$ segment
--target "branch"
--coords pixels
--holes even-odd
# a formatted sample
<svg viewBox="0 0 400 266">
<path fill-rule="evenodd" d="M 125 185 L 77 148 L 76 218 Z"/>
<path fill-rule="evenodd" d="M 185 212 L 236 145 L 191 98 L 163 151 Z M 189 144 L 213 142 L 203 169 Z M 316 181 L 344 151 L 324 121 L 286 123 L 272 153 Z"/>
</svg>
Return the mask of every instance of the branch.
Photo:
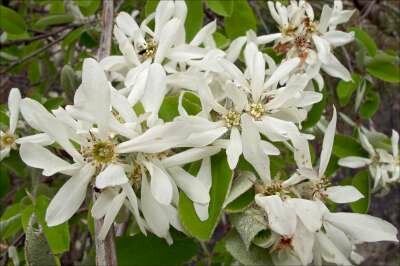
<svg viewBox="0 0 400 266">
<path fill-rule="evenodd" d="M 99 239 L 98 236 L 100 230 L 103 224 L 103 219 L 99 219 L 94 222 L 95 232 L 96 260 L 96 265 L 101 266 L 117 266 L 117 262 L 115 246 L 115 240 L 114 235 L 115 233 L 114 228 L 112 225 L 105 239 L 103 240 Z M 97 53 L 97 57 L 99 61 L 110 54 L 112 33 L 113 19 L 113 0 L 103 0 L 103 7 L 101 25 L 101 36 L 99 48 Z M 94 201 L 96 197 L 96 191 L 93 194 Z"/>
</svg>

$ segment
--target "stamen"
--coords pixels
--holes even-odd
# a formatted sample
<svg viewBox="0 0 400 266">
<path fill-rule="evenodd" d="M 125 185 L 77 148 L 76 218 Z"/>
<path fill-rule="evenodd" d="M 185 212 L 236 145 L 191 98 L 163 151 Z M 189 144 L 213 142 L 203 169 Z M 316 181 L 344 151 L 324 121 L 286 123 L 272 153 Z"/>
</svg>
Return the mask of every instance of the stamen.
<svg viewBox="0 0 400 266">
<path fill-rule="evenodd" d="M 240 117 L 241 117 L 240 113 L 236 112 L 237 111 L 229 110 L 228 113 L 223 116 L 223 118 L 227 127 L 230 128 L 234 126 L 239 126 L 240 124 Z"/>
<path fill-rule="evenodd" d="M 250 106 L 250 114 L 257 120 L 258 120 L 262 117 L 261 116 L 265 114 L 265 110 L 263 105 L 260 103 L 252 103 Z"/>
<path fill-rule="evenodd" d="M 1 143 L 3 147 L 9 147 L 14 145 L 15 143 L 16 137 L 17 136 L 11 133 L 5 133 L 5 134 L 1 136 Z"/>
</svg>

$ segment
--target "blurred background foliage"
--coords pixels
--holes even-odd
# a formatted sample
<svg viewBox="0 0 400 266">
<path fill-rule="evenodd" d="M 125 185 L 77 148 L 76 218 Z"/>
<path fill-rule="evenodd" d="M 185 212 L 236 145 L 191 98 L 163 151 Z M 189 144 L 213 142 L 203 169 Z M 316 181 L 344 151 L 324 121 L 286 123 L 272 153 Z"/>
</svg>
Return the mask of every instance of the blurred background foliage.
<svg viewBox="0 0 400 266">
<path fill-rule="evenodd" d="M 41 102 L 49 110 L 71 102 L 74 93 L 80 82 L 80 69 L 84 58 L 95 56 L 100 36 L 101 0 L 0 0 L 0 127 L 8 125 L 6 105 L 9 90 L 14 87 L 19 88 L 24 96 L 29 96 Z M 358 124 L 376 128 L 380 132 L 390 134 L 392 128 L 399 130 L 400 122 L 399 64 L 400 26 L 400 0 L 343 0 L 345 7 L 357 11 L 345 28 L 355 32 L 356 42 L 336 51 L 340 59 L 353 74 L 354 83 L 339 81 L 326 77 L 326 89 L 323 101 L 313 107 L 308 118 L 303 124 L 303 128 L 312 130 L 326 109 L 329 116 L 332 104 Z M 44 213 L 50 199 L 63 182 L 63 177 L 43 177 L 37 171 L 26 168 L 19 158 L 18 152 L 13 151 L 10 157 L 1 162 L 0 175 L 0 265 L 26 264 L 28 259 L 30 265 L 88 265 L 93 264 L 93 222 L 88 214 L 89 206 L 83 206 L 69 222 L 52 228 L 47 227 L 44 221 Z M 229 264 L 232 260 L 223 242 L 233 236 L 227 236 L 217 242 L 229 228 L 229 224 L 224 220 L 218 227 L 210 241 L 200 243 L 177 234 L 173 245 L 169 248 L 165 242 L 154 237 L 145 238 L 141 235 L 118 237 L 117 249 L 120 265 L 159 265 L 188 263 L 192 265 Z M 234 39 L 252 29 L 261 35 L 276 32 L 275 24 L 269 14 L 266 1 L 246 0 L 187 0 L 188 14 L 185 26 L 188 40 L 207 22 L 217 19 L 218 29 L 214 36 L 219 47 L 224 48 Z M 356 175 L 349 170 L 339 170 L 338 179 L 341 183 L 350 182 L 368 196 L 363 201 L 347 207 L 357 212 L 367 212 L 385 219 L 400 227 L 400 188 L 394 188 L 386 195 L 369 195 L 368 172 L 360 172 Z M 338 134 L 335 139 L 333 158 L 330 165 L 330 173 L 338 169 L 336 162 L 339 158 L 363 152 L 357 140 L 354 128 L 341 121 L 338 125 Z M 394 244 L 378 244 L 363 248 L 362 254 L 367 258 L 363 265 L 398 265 L 400 258 L 399 251 Z M 138 9 L 140 19 L 153 12 L 158 0 L 114 0 L 115 15 L 120 11 L 131 12 Z M 285 172 L 285 161 L 289 159 L 284 155 L 272 162 L 273 172 Z M 324 3 L 331 4 L 330 0 L 309 0 L 318 14 Z M 121 213 L 119 219 L 122 225 L 118 230 L 126 230 L 127 213 Z M 280 57 L 267 47 L 264 51 L 279 61 Z M 243 207 L 230 204 L 227 208 L 233 211 Z M 119 54 L 117 45 L 113 43 L 112 54 Z M 241 200 L 247 202 L 252 197 L 251 193 Z M 318 152 L 321 143 L 316 143 L 314 149 Z M 168 118 L 168 109 L 161 109 L 165 113 Z M 157 257 L 152 256 L 157 249 Z"/>
</svg>

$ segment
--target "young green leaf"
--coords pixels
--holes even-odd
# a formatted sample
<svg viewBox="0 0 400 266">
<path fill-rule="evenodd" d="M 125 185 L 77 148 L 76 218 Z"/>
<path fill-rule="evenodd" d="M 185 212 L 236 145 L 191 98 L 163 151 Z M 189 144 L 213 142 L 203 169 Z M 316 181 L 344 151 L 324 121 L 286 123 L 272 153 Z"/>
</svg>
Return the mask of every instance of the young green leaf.
<svg viewBox="0 0 400 266">
<path fill-rule="evenodd" d="M 214 12 L 219 15 L 226 17 L 228 17 L 232 15 L 234 5 L 234 1 L 232 0 L 207 0 L 207 6 Z"/>
<path fill-rule="evenodd" d="M 256 19 L 252 9 L 249 5 L 248 0 L 234 0 L 234 11 L 230 17 L 226 17 L 224 21 L 225 23 L 225 29 L 228 37 L 232 40 L 240 36 L 244 36 L 249 29 L 256 30 Z"/>
<path fill-rule="evenodd" d="M 49 26 L 66 24 L 74 21 L 74 17 L 72 15 L 66 14 L 58 14 L 56 15 L 52 15 L 46 16 L 38 20 L 35 24 L 35 28 L 44 29 Z"/>
<path fill-rule="evenodd" d="M 204 13 L 203 10 L 203 5 L 202 1 L 186 1 L 187 9 L 187 17 L 185 22 L 186 36 L 186 40 L 188 41 L 192 40 L 195 35 L 201 28 L 203 24 Z"/>
<path fill-rule="evenodd" d="M 0 5 L 0 28 L 4 31 L 11 34 L 21 34 L 25 32 L 26 30 L 26 25 L 24 20 L 23 17 L 13 10 L 4 6 Z"/>
<path fill-rule="evenodd" d="M 336 134 L 335 137 L 333 147 L 333 154 L 340 158 L 346 157 L 349 156 L 356 156 L 367 157 L 368 155 L 367 153 L 357 141 L 357 140 L 352 137 L 344 135 Z"/>
<path fill-rule="evenodd" d="M 340 106 L 346 106 L 350 101 L 351 97 L 356 89 L 360 86 L 361 78 L 358 74 L 355 73 L 352 75 L 353 81 L 345 81 L 341 80 L 336 88 L 336 93 L 338 97 Z"/>
<path fill-rule="evenodd" d="M 371 198 L 370 183 L 370 176 L 368 170 L 363 170 L 365 171 L 358 172 L 356 176 L 354 176 L 351 183 L 355 187 L 364 195 L 364 198 L 362 198 L 355 202 L 351 203 L 351 208 L 353 212 L 360 213 L 367 213 L 369 208 Z"/>
<path fill-rule="evenodd" d="M 377 46 L 374 40 L 369 36 L 367 32 L 366 32 L 360 28 L 351 28 L 351 32 L 352 30 L 355 34 L 355 38 L 365 47 L 368 52 L 370 56 L 375 56 L 377 52 Z"/>
<path fill-rule="evenodd" d="M 393 63 L 390 63 L 385 59 L 381 57 L 374 57 L 367 65 L 367 72 L 371 75 L 377 78 L 387 82 L 394 83 L 399 83 L 400 81 L 400 68 Z"/>
</svg>

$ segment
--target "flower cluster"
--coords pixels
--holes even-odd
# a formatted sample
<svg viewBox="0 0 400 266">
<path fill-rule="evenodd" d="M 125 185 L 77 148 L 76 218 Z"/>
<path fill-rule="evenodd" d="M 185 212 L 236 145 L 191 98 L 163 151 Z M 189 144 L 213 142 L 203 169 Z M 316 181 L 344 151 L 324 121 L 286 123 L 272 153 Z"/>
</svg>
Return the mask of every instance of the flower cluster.
<svg viewBox="0 0 400 266">
<path fill-rule="evenodd" d="M 364 196 L 353 186 L 332 186 L 330 175 L 325 174 L 330 159 L 336 126 L 336 111 L 334 107 L 332 119 L 326 129 L 318 166 L 313 166 L 308 143 L 315 136 L 302 132 L 300 125 L 313 105 L 321 101 L 324 84 L 320 70 L 331 76 L 347 81 L 351 80 L 350 72 L 335 57 L 333 48 L 352 42 L 353 34 L 336 30 L 337 26 L 347 21 L 354 12 L 343 10 L 341 1 L 334 0 L 334 7 L 324 6 L 319 20 L 315 19 L 312 7 L 306 1 L 298 0 L 286 7 L 277 2 L 268 2 L 269 9 L 281 32 L 262 36 L 249 31 L 247 35 L 232 41 L 226 50 L 219 49 L 213 37 L 217 25 L 215 21 L 206 25 L 187 43 L 185 33 L 186 6 L 184 1 L 160 1 L 155 12 L 143 20 L 140 25 L 136 21 L 137 11 L 131 15 L 121 11 L 116 18 L 113 33 L 121 54 L 107 57 L 99 62 L 90 58 L 83 60 L 82 83 L 76 91 L 73 104 L 49 111 L 34 99 L 22 98 L 17 88 L 12 90 L 9 97 L 10 126 L 7 132 L 1 133 L 2 159 L 18 144 L 21 158 L 29 166 L 43 170 L 42 175 L 49 176 L 60 173 L 70 177 L 50 202 L 46 214 L 46 220 L 49 226 L 61 224 L 73 216 L 85 200 L 89 187 L 98 192 L 90 213 L 96 219 L 105 218 L 99 237 L 105 237 L 121 208 L 129 209 L 143 235 L 150 232 L 172 243 L 170 227 L 186 232 L 179 219 L 177 208 L 181 191 L 192 201 L 198 218 L 202 221 L 208 220 L 212 182 L 211 157 L 221 151 L 225 152 L 228 165 L 239 176 L 246 175 L 245 188 L 232 189 L 225 202 L 225 206 L 254 186 L 256 191 L 254 208 L 262 211 L 270 234 L 259 246 L 269 249 L 277 265 L 306 265 L 312 262 L 319 265 L 326 262 L 342 265 L 356 261 L 355 244 L 383 240 L 396 241 L 397 230 L 390 224 L 378 218 L 360 214 L 332 212 L 326 207 L 326 202 L 346 203 L 356 201 Z M 383 150 L 375 150 L 361 132 L 360 139 L 371 158 L 344 158 L 339 163 L 344 166 L 353 167 L 369 166 L 370 171 L 376 174 L 376 183 L 399 180 L 398 134 L 393 132 L 393 155 Z M 283 148 L 291 152 L 296 166 L 292 175 L 285 181 L 271 174 L 270 157 L 280 155 Z M 160 110 L 167 96 L 177 95 L 177 114 L 170 122 L 160 116 Z M 36 134 L 20 138 L 15 133 L 19 113 Z M 273 50 L 284 57 L 279 64 L 259 47 L 273 42 Z M 244 173 L 238 169 L 238 162 L 243 159 L 249 163 L 254 171 Z M 195 98 L 202 108 L 195 112 L 185 103 Z M 198 171 L 195 175 L 184 167 L 193 162 L 200 162 Z M 319 85 L 314 90 L 313 82 Z"/>
</svg>

